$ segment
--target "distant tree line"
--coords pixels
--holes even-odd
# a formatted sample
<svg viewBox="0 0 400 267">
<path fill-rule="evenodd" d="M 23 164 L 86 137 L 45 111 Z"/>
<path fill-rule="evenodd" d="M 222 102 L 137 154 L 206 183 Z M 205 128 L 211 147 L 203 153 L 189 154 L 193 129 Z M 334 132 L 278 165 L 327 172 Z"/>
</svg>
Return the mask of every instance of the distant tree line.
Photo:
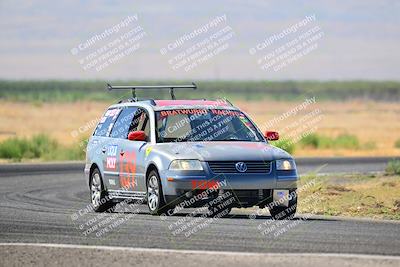
<svg viewBox="0 0 400 267">
<path fill-rule="evenodd" d="M 179 98 L 217 98 L 226 97 L 230 99 L 257 100 L 265 99 L 282 100 L 295 100 L 302 99 L 306 96 L 316 96 L 318 100 L 332 100 L 336 101 L 354 99 L 362 99 L 378 101 L 400 101 L 400 81 L 359 81 L 197 81 L 198 90 L 177 90 L 175 94 Z M 145 84 L 174 84 L 191 83 L 191 81 L 158 81 L 122 80 L 107 81 L 95 80 L 91 81 L 37 80 L 0 80 L 0 99 L 23 101 L 68 101 L 90 100 L 113 101 L 131 96 L 131 92 L 110 92 L 106 90 L 106 83 L 130 85 Z M 138 96 L 145 98 L 151 97 L 162 98 L 169 98 L 168 91 L 159 90 L 147 92 L 137 92 Z"/>
</svg>

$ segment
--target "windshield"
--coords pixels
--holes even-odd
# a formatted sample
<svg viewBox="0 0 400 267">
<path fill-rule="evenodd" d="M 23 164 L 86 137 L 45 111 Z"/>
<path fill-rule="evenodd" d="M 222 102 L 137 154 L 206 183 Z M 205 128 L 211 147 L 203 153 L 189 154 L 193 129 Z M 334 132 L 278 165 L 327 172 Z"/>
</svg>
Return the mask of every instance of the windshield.
<svg viewBox="0 0 400 267">
<path fill-rule="evenodd" d="M 254 125 L 242 112 L 234 110 L 216 109 L 178 109 L 174 110 L 165 110 L 156 112 L 157 130 L 157 142 L 173 142 L 208 141 L 242 141 L 259 142 L 264 140 Z"/>
</svg>

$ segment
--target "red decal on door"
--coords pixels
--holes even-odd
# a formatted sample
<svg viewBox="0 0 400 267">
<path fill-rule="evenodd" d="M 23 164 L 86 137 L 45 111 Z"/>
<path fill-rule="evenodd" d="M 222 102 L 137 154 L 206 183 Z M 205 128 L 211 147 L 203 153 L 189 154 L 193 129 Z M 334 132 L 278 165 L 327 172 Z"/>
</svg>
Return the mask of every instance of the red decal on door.
<svg viewBox="0 0 400 267">
<path fill-rule="evenodd" d="M 120 155 L 120 163 L 119 167 L 120 173 L 119 171 L 120 182 L 121 186 L 125 189 L 132 189 L 135 187 L 135 183 L 136 161 L 136 156 L 135 152 L 125 152 L 124 154 Z"/>
<path fill-rule="evenodd" d="M 106 162 L 106 168 L 109 169 L 115 169 L 116 167 L 116 157 L 107 157 Z"/>
</svg>

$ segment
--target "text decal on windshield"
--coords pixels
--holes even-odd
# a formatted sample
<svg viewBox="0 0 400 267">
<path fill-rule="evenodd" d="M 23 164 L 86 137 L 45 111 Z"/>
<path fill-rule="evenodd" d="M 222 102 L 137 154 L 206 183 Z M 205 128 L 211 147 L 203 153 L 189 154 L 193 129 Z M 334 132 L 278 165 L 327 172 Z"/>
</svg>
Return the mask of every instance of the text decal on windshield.
<svg viewBox="0 0 400 267">
<path fill-rule="evenodd" d="M 218 115 L 231 116 L 242 116 L 242 113 L 238 111 L 230 110 L 210 109 L 177 109 L 175 110 L 171 110 L 161 111 L 160 113 L 161 117 L 171 116 L 180 115 L 192 115 L 196 114 L 197 115 L 203 114 L 207 115 L 210 110 L 212 114 Z"/>
</svg>

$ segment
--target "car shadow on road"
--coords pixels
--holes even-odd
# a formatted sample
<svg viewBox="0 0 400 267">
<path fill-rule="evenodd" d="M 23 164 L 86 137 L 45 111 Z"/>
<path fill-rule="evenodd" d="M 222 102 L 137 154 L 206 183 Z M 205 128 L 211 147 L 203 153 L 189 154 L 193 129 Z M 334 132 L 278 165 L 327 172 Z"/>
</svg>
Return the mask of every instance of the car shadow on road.
<svg viewBox="0 0 400 267">
<path fill-rule="evenodd" d="M 228 218 L 237 219 L 257 220 L 273 220 L 273 218 L 271 216 L 267 215 L 258 215 L 254 217 L 250 216 L 252 215 L 242 214 L 233 214 L 228 216 L 230 217 Z M 326 218 L 309 217 L 309 216 L 296 215 L 292 220 L 297 221 L 297 220 L 306 221 L 337 221 L 336 219 Z"/>
<path fill-rule="evenodd" d="M 243 214 L 235 214 L 233 213 L 219 219 L 230 220 L 228 219 L 249 220 L 274 220 L 270 215 L 263 215 Z M 320 217 L 316 217 L 312 215 L 307 215 L 299 214 L 290 220 L 297 221 L 339 221 L 336 219 L 332 218 Z M 174 218 L 191 217 L 196 218 L 205 216 L 205 213 L 196 213 L 194 214 L 188 211 L 185 210 L 174 213 L 172 216 L 166 216 L 162 215 L 159 217 L 163 217 Z M 115 211 L 115 213 L 121 214 L 132 215 L 132 214 L 152 216 L 147 210 L 143 209 L 138 212 L 120 211 Z M 208 218 L 212 218 L 212 216 L 207 216 Z"/>
<path fill-rule="evenodd" d="M 220 218 L 223 219 L 230 219 L 249 220 L 273 220 L 273 218 L 269 215 L 259 215 L 253 216 L 250 214 L 229 214 L 228 216 Z M 298 220 L 305 221 L 337 221 L 337 219 L 331 218 L 325 218 L 309 216 L 299 215 L 297 215 L 291 220 L 296 221 L 300 221 Z M 182 212 L 183 213 L 177 213 L 171 216 L 183 217 L 187 217 L 190 213 L 186 213 Z M 192 216 L 193 217 L 200 217 L 204 215 L 202 214 L 197 214 Z"/>
</svg>

